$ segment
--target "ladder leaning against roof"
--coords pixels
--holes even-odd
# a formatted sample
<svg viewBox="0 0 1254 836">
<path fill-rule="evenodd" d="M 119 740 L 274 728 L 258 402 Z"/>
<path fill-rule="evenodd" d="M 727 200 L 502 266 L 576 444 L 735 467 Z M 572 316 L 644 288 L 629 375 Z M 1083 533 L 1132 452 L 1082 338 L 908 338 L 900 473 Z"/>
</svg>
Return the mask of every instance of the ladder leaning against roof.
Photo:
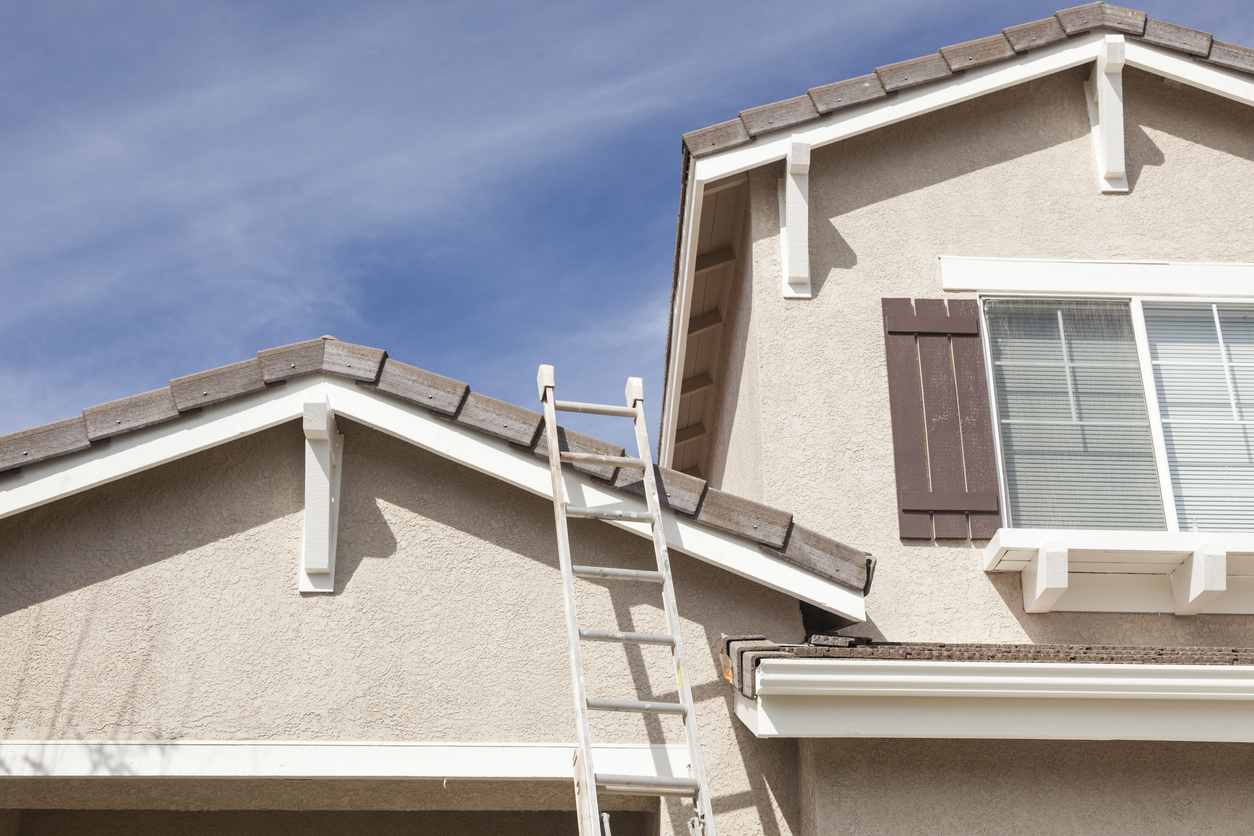
<svg viewBox="0 0 1254 836">
<path fill-rule="evenodd" d="M 659 496 L 644 417 L 642 379 L 628 378 L 625 407 L 557 401 L 554 395 L 555 382 L 553 366 L 541 365 L 537 380 L 540 398 L 544 406 L 545 426 L 551 473 L 558 544 L 577 723 L 578 749 L 575 756 L 576 803 L 581 836 L 610 836 L 608 814 L 599 812 L 597 790 L 618 794 L 692 797 L 695 810 L 689 825 L 694 836 L 716 836 L 684 649 L 659 501 Z M 589 710 L 681 715 L 690 758 L 690 777 L 680 778 L 596 773 L 589 730 Z M 665 702 L 587 699 L 580 645 L 582 641 L 599 641 L 670 646 L 677 680 L 678 703 Z M 606 580 L 660 583 L 668 631 L 666 635 L 580 629 L 575 605 L 574 578 L 578 576 Z M 567 519 L 572 517 L 648 523 L 652 530 L 657 572 L 572 565 Z M 565 462 L 641 469 L 648 511 L 641 513 L 576 507 L 567 504 L 561 465 Z M 559 411 L 633 418 L 639 457 L 595 455 L 560 451 L 555 413 Z"/>
</svg>

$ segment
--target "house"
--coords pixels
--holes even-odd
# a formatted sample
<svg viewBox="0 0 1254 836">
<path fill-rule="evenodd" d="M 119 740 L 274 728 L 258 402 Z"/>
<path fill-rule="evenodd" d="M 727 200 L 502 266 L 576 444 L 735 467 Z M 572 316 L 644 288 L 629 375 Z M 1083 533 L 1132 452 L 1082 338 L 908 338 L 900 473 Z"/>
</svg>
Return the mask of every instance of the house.
<svg viewBox="0 0 1254 836">
<path fill-rule="evenodd" d="M 1247 410 L 1254 357 L 1254 51 L 1099 2 L 824 87 L 684 136 L 684 176 L 657 474 L 716 827 L 720 834 L 1243 831 L 1254 753 L 1254 473 Z M 257 358 L 171 381 L 168 388 L 85 409 L 81 416 L 0 439 L 0 824 L 0 834 L 191 832 L 574 832 L 573 713 L 543 416 L 369 348 L 325 338 L 258 352 Z M 679 778 L 688 768 L 678 717 L 594 713 L 597 770 Z M 590 694 L 638 700 L 673 699 L 676 682 L 666 648 L 592 644 L 583 651 Z M 657 598 L 628 584 L 580 580 L 580 620 L 618 631 L 660 632 Z M 573 520 L 571 540 L 583 563 L 648 570 L 655 556 L 641 524 L 626 521 Z M 590 461 L 565 470 L 565 490 L 590 508 L 642 510 L 639 473 Z M 688 833 L 689 801 L 604 793 L 614 833 Z M 622 447 L 561 430 L 566 450 L 622 457 Z"/>
</svg>

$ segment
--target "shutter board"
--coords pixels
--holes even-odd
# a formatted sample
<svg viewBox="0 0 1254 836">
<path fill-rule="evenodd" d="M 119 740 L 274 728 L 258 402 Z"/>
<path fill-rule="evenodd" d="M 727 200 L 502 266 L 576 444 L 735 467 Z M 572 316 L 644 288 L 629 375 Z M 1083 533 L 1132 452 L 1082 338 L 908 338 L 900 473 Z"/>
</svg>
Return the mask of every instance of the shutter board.
<svg viewBox="0 0 1254 836">
<path fill-rule="evenodd" d="M 886 354 L 897 492 L 928 492 L 926 441 L 924 435 L 923 410 L 917 347 L 914 335 L 887 332 L 887 322 L 890 317 L 914 316 L 913 306 L 910 299 L 882 299 L 882 306 L 886 324 Z M 908 539 L 932 539 L 931 515 L 926 512 L 907 512 L 898 503 L 900 537 Z"/>
<path fill-rule="evenodd" d="M 999 492 L 992 415 L 982 342 L 978 332 L 972 335 L 954 335 L 951 339 L 968 491 L 974 493 L 988 493 L 996 497 Z M 971 539 L 990 539 L 1001 526 L 1002 519 L 996 505 L 992 511 L 984 512 L 974 511 L 969 514 Z M 978 303 L 974 300 L 951 300 L 948 304 L 951 317 L 972 317 L 978 324 Z"/>
<path fill-rule="evenodd" d="M 900 531 L 902 539 L 988 539 L 1001 525 L 992 419 L 981 338 L 978 331 L 978 302 L 969 300 L 935 300 L 882 299 Z"/>
<path fill-rule="evenodd" d="M 965 486 L 962 456 L 962 443 L 958 416 L 957 399 L 949 337 L 944 335 L 919 335 L 917 339 L 920 360 L 931 489 L 935 493 L 962 492 Z M 967 520 L 964 512 L 934 512 L 933 516 L 934 534 L 937 539 L 966 539 L 968 535 Z M 933 320 L 947 315 L 944 300 L 915 300 L 916 315 Z"/>
</svg>

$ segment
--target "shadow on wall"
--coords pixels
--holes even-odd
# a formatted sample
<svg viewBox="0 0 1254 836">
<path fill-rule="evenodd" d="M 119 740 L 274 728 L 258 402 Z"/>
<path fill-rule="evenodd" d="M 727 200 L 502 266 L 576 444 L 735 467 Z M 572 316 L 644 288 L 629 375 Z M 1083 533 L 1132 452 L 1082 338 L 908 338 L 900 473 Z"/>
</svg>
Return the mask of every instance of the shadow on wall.
<svg viewBox="0 0 1254 836">
<path fill-rule="evenodd" d="M 814 169 L 832 174 L 811 180 L 812 257 L 821 257 L 823 269 L 813 271 L 812 290 L 817 298 L 833 271 L 853 269 L 858 263 L 858 255 L 840 232 L 842 217 L 874 205 L 1088 137 L 1091 130 L 1082 88 L 1091 68 L 1085 65 L 814 150 Z M 1132 190 L 1143 167 L 1163 165 L 1164 156 L 1144 131 L 1131 117 L 1126 125 L 1129 180 Z M 958 203 L 938 204 L 930 207 L 934 223 L 971 214 L 970 207 Z M 911 223 L 885 227 L 885 235 L 911 236 Z M 978 191 L 962 199 L 997 202 L 999 192 Z M 1139 80 L 1130 86 L 1129 96 L 1152 95 Z M 1089 152 L 1083 159 L 1096 179 L 1095 161 Z"/>
<path fill-rule="evenodd" d="M 1018 572 L 984 573 L 981 568 L 978 582 L 990 585 L 1023 632 L 1027 642 L 1035 644 L 1057 644 L 1188 647 L 1193 646 L 1254 646 L 1254 626 L 1247 616 L 1235 615 L 1176 616 L 1172 614 L 1149 613 L 1056 612 L 1036 614 L 1026 613 L 1023 606 L 1021 576 Z M 965 550 L 960 559 L 974 567 L 983 565 L 982 552 L 989 541 L 929 541 L 899 540 L 906 549 L 934 549 L 941 547 Z M 869 634 L 851 629 L 848 634 Z"/>
<path fill-rule="evenodd" d="M 217 544 L 303 509 L 303 438 L 296 422 L 279 426 L 0 521 L 0 617 L 185 553 Z"/>
</svg>

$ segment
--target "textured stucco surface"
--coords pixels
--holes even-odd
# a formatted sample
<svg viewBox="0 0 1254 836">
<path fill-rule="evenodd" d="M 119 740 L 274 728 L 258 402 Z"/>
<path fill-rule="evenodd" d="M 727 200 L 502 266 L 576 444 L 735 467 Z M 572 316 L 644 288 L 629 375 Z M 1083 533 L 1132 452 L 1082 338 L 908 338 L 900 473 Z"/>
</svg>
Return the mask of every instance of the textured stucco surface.
<svg viewBox="0 0 1254 836">
<path fill-rule="evenodd" d="M 346 439 L 335 595 L 301 595 L 295 590 L 302 512 L 303 442 L 298 424 L 289 424 L 0 522 L 0 680 L 1 732 L 7 739 L 252 739 L 566 742 L 575 735 L 551 504 L 350 421 L 341 423 Z M 794 812 L 795 744 L 754 740 L 733 717 L 717 659 L 720 634 L 744 629 L 801 639 L 797 602 L 683 555 L 674 555 L 674 572 L 716 803 L 730 832 L 757 833 L 781 803 Z M 584 647 L 591 696 L 667 699 L 674 687 L 667 650 L 595 644 Z M 585 627 L 664 632 L 654 586 L 579 582 L 579 606 Z M 573 547 L 582 562 L 645 569 L 654 561 L 649 542 L 600 523 L 572 522 Z M 683 742 L 677 719 L 594 714 L 594 738 L 600 742 Z M 66 797 L 34 799 L 40 780 L 0 781 L 0 806 L 79 806 Z M 531 787 L 518 784 L 480 789 L 483 808 L 528 809 Z M 662 819 L 678 824 L 682 811 L 676 802 Z M 215 805 L 203 796 L 169 806 Z M 345 797 L 343 806 L 382 804 Z M 391 782 L 401 795 L 412 783 Z"/>
<path fill-rule="evenodd" d="M 1088 68 L 1080 68 L 813 151 L 810 180 L 813 300 L 783 300 L 780 294 L 776 165 L 751 175 L 752 302 L 759 398 L 763 501 L 793 511 L 798 522 L 872 552 L 878 561 L 865 632 L 892 640 L 1190 645 L 1254 645 L 1254 620 L 1247 617 L 1093 614 L 1024 615 L 1018 575 L 988 576 L 981 569 L 977 543 L 905 543 L 897 537 L 893 458 L 880 303 L 881 297 L 959 298 L 941 291 L 937 255 L 1000 257 L 1254 262 L 1254 109 L 1129 69 L 1124 74 L 1129 195 L 1100 194 L 1082 86 Z"/>
<path fill-rule="evenodd" d="M 1248 790 L 1254 771 L 1254 747 L 1244 744 L 1004 741 L 817 740 L 803 742 L 803 761 L 811 765 L 812 787 L 804 792 L 808 802 L 803 814 L 803 833 L 908 836 L 924 833 L 940 836 L 964 836 L 975 833 L 1045 836 L 1139 834 L 1172 836 L 1248 832 L 1252 806 Z"/>
</svg>

